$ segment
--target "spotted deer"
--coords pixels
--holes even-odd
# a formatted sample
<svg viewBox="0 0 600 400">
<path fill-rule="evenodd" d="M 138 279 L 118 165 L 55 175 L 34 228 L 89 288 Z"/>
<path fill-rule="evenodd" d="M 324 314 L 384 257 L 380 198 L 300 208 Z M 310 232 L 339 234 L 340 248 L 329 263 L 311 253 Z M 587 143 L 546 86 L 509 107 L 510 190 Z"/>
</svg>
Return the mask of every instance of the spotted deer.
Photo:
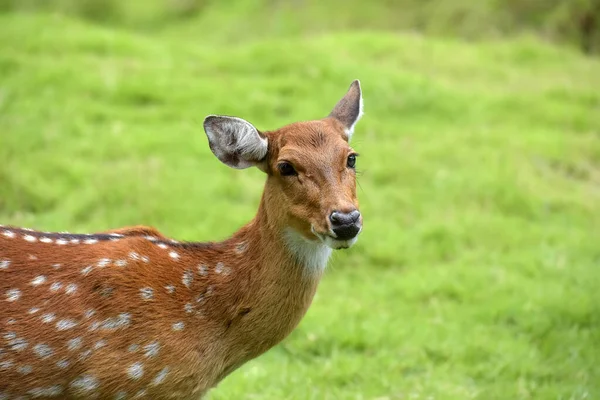
<svg viewBox="0 0 600 400">
<path fill-rule="evenodd" d="M 100 398 L 199 399 L 235 369 L 281 342 L 298 324 L 311 303 L 332 250 L 351 247 L 363 227 L 356 196 L 355 151 L 348 145 L 355 126 L 362 114 L 362 97 L 360 83 L 355 81 L 327 118 L 293 123 L 273 131 L 261 132 L 243 118 L 209 115 L 203 122 L 210 149 L 223 164 L 239 169 L 255 166 L 266 173 L 266 182 L 256 217 L 225 241 L 204 243 L 181 242 L 168 238 L 152 227 L 130 227 L 94 234 L 49 233 L 8 226 L 0 226 L 0 399 L 59 398 L 67 399 Z"/>
</svg>

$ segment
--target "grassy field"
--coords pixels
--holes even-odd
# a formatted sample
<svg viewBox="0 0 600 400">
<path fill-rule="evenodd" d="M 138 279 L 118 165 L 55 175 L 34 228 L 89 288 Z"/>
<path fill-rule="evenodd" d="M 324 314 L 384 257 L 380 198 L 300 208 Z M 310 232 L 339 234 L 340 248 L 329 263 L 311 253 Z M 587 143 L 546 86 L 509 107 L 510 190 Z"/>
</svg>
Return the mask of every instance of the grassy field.
<svg viewBox="0 0 600 400">
<path fill-rule="evenodd" d="M 248 119 L 260 129 L 276 128 L 291 121 L 324 117 L 355 78 L 362 80 L 366 113 L 355 134 L 354 146 L 361 154 L 359 184 L 365 229 L 356 247 L 336 255 L 305 320 L 283 344 L 229 376 L 211 395 L 210 399 L 371 399 L 375 400 L 518 399 L 586 400 L 600 398 L 600 61 L 529 39 L 474 44 L 381 32 L 328 33 L 283 39 L 265 38 L 224 46 L 202 39 L 202 26 L 192 35 L 154 35 L 97 26 L 57 16 L 5 15 L 0 17 L 0 222 L 48 230 L 87 232 L 134 224 L 151 225 L 181 240 L 223 239 L 254 215 L 264 179 L 260 170 L 230 171 L 211 155 L 200 122 L 209 113 L 233 114 Z"/>
</svg>

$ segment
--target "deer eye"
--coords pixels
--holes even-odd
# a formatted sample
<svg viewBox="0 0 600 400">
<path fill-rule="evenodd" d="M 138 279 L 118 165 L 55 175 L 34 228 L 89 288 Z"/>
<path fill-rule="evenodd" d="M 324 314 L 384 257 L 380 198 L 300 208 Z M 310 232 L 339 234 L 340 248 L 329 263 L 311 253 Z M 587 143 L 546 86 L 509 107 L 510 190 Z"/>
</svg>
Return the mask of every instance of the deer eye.
<svg viewBox="0 0 600 400">
<path fill-rule="evenodd" d="M 356 155 L 354 154 L 352 154 L 348 156 L 347 161 L 347 167 L 353 169 L 355 168 L 356 162 Z"/>
<path fill-rule="evenodd" d="M 290 163 L 286 162 L 282 162 L 278 164 L 278 169 L 282 177 L 283 176 L 292 176 L 297 175 L 297 173 L 293 166 Z"/>
</svg>

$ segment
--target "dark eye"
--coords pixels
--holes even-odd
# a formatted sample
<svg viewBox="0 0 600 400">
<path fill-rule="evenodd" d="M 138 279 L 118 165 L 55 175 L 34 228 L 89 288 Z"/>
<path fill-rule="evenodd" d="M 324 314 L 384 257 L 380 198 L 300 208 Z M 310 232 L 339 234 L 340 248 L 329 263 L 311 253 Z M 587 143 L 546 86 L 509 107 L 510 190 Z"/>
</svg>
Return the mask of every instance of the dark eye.
<svg viewBox="0 0 600 400">
<path fill-rule="evenodd" d="M 354 169 L 356 164 L 356 155 L 354 154 L 352 154 L 348 156 L 347 163 L 347 167 L 350 168 Z"/>
<path fill-rule="evenodd" d="M 289 163 L 287 162 L 283 162 L 279 164 L 278 163 L 278 168 L 281 175 L 284 176 L 292 176 L 297 175 L 297 173 L 293 166 Z"/>
</svg>

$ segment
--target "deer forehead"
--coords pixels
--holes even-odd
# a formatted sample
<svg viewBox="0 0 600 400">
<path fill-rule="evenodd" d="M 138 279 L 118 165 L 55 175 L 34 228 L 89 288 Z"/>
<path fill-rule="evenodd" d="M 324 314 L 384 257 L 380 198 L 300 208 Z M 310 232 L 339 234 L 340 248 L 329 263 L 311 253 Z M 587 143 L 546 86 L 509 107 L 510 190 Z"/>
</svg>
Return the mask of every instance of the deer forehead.
<svg viewBox="0 0 600 400">
<path fill-rule="evenodd" d="M 313 164 L 316 166 L 328 165 L 342 158 L 352 150 L 345 137 L 341 128 L 336 127 L 335 123 L 325 120 L 317 121 L 301 122 L 289 125 L 269 134 L 271 144 L 270 153 L 271 162 L 275 164 L 281 160 L 291 161 L 300 164 Z"/>
</svg>

